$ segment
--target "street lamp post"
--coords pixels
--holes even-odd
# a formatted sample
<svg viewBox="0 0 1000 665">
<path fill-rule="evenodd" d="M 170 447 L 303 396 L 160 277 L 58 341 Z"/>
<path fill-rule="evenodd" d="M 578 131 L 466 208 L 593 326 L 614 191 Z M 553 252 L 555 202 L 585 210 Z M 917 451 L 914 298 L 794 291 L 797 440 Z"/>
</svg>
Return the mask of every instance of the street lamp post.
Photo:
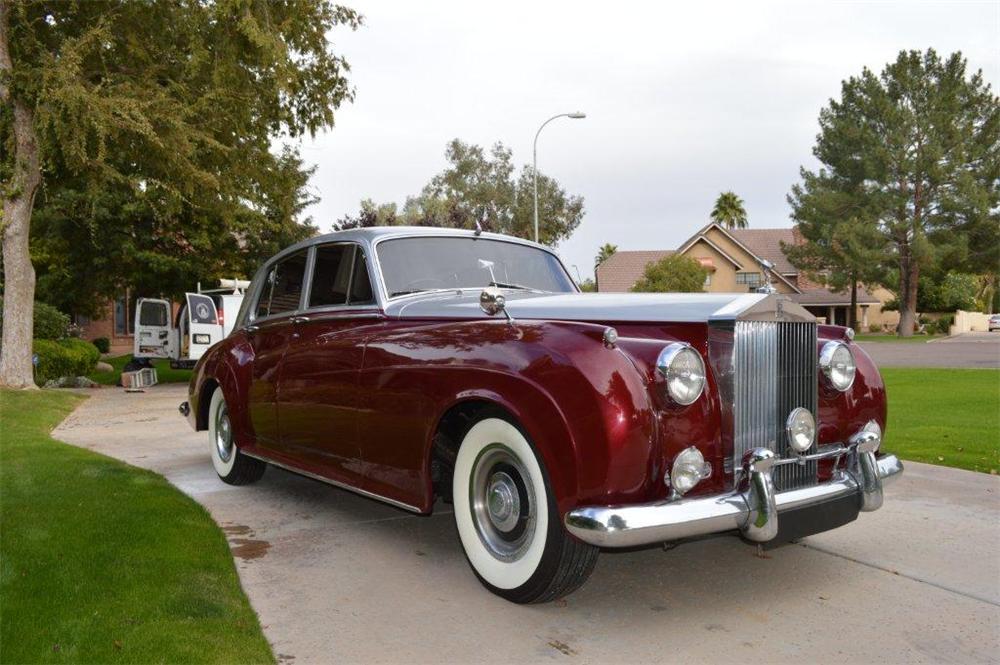
<svg viewBox="0 0 1000 665">
<path fill-rule="evenodd" d="M 534 241 L 539 243 L 538 197 L 537 176 L 537 143 L 539 135 L 544 127 L 549 123 L 554 120 L 561 117 L 567 117 L 573 119 L 582 119 L 586 117 L 585 113 L 577 111 L 572 113 L 563 113 L 555 115 L 548 119 L 539 127 L 534 138 L 533 149 L 533 181 L 534 203 Z"/>
</svg>

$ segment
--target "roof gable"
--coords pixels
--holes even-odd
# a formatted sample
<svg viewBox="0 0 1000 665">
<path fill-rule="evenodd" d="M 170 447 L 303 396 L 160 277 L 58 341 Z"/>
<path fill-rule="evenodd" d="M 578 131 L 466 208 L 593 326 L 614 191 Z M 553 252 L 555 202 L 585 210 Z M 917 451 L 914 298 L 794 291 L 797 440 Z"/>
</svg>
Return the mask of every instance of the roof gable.
<svg viewBox="0 0 1000 665">
<path fill-rule="evenodd" d="M 781 249 L 780 241 L 784 238 L 787 243 L 794 242 L 793 229 L 753 229 L 729 230 L 716 223 L 712 222 L 702 228 L 690 238 L 678 249 L 678 253 L 684 253 L 700 240 L 707 240 L 707 235 L 711 230 L 715 230 L 733 242 L 754 259 L 758 264 L 763 258 L 775 265 L 772 275 L 787 285 L 795 292 L 800 291 L 796 283 L 784 275 L 797 274 L 796 270 L 787 259 Z M 748 246 L 736 233 L 745 234 L 743 238 L 750 238 L 754 247 Z M 778 256 L 772 256 L 775 248 Z M 787 233 L 787 240 L 782 234 Z M 765 252 L 762 256 L 759 251 Z"/>
</svg>

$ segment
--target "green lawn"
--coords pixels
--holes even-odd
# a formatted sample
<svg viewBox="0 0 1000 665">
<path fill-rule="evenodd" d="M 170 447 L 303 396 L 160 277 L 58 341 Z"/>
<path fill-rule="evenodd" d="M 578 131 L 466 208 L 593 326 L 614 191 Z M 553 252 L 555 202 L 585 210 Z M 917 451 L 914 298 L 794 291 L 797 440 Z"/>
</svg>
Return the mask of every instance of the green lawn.
<svg viewBox="0 0 1000 665">
<path fill-rule="evenodd" d="M 111 372 L 91 372 L 87 377 L 101 385 L 118 385 L 119 378 L 123 367 L 133 356 L 130 354 L 126 355 L 101 359 L 110 364 L 115 370 Z M 156 368 L 158 383 L 186 383 L 190 380 L 192 371 L 184 369 L 171 369 L 168 360 L 155 360 L 152 365 Z"/>
<path fill-rule="evenodd" d="M 906 459 L 990 473 L 1000 473 L 1000 371 L 984 369 L 938 369 L 882 368 L 881 372 L 886 384 L 889 402 L 885 449 Z"/>
<path fill-rule="evenodd" d="M 902 337 L 892 334 L 857 334 L 854 339 L 859 342 L 880 342 L 903 343 L 926 343 L 930 341 L 943 338 L 946 335 L 933 334 L 935 335 L 914 335 L 910 337 Z"/>
<path fill-rule="evenodd" d="M 224 535 L 202 507 L 157 475 L 51 439 L 48 432 L 82 399 L 74 394 L 54 391 L 0 392 L 0 663 L 274 663 L 274 658 L 242 589 Z"/>
</svg>

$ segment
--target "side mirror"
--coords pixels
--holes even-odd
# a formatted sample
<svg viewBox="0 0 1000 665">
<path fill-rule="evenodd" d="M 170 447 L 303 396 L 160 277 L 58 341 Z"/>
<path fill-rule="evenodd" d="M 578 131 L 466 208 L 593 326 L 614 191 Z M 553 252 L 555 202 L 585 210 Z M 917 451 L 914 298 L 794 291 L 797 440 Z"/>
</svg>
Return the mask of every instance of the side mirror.
<svg viewBox="0 0 1000 665">
<path fill-rule="evenodd" d="M 506 313 L 505 308 L 505 297 L 501 291 L 495 287 L 488 287 L 483 290 L 480 295 L 480 308 L 488 315 L 493 316 L 502 312 Z"/>
</svg>

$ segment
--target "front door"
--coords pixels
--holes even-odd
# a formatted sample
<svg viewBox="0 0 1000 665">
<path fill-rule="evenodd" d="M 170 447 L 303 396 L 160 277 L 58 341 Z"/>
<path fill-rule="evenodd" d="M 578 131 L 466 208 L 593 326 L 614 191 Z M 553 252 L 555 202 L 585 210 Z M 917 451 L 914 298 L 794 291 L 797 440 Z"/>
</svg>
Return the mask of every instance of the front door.
<svg viewBox="0 0 1000 665">
<path fill-rule="evenodd" d="M 308 250 L 303 250 L 278 261 L 268 272 L 253 311 L 253 320 L 244 328 L 254 353 L 252 364 L 252 378 L 248 396 L 248 411 L 257 444 L 273 450 L 280 450 L 280 443 L 277 404 L 277 390 L 281 369 L 281 362 L 293 330 L 292 320 L 300 308 Z"/>
<path fill-rule="evenodd" d="M 296 318 L 283 361 L 278 393 L 278 407 L 282 449 L 309 471 L 351 485 L 362 486 L 364 472 L 358 436 L 358 411 L 364 405 L 359 389 L 359 375 L 363 359 L 365 341 L 381 318 L 376 307 L 363 251 L 351 242 L 317 246 L 307 309 Z"/>
<path fill-rule="evenodd" d="M 134 341 L 133 356 L 137 358 L 169 358 L 174 357 L 176 351 L 174 347 L 175 339 L 172 334 L 170 322 L 170 304 L 167 300 L 141 298 L 137 301 L 134 330 Z"/>
</svg>

